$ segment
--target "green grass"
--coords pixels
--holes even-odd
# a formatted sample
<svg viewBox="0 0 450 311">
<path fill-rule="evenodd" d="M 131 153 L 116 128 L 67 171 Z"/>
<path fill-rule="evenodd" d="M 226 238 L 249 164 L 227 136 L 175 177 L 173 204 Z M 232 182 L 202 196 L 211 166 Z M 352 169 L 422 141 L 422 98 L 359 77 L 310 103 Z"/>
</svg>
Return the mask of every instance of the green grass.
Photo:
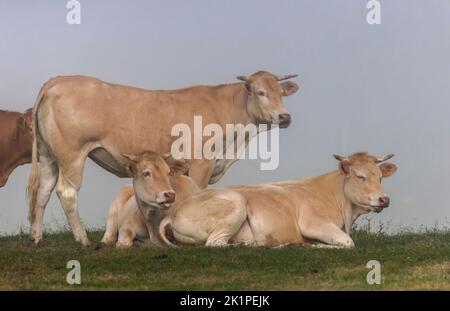
<svg viewBox="0 0 450 311">
<path fill-rule="evenodd" d="M 352 250 L 320 249 L 289 247 L 276 249 L 241 247 L 215 249 L 200 247 L 185 247 L 177 249 L 168 249 L 149 246 L 141 246 L 126 250 L 114 249 L 84 249 L 77 244 L 69 232 L 45 234 L 43 247 L 35 247 L 25 235 L 5 236 L 0 238 L 0 290 L 115 290 L 119 289 L 140 290 L 401 290 L 437 289 L 450 290 L 450 231 L 431 230 L 419 233 L 405 232 L 394 235 L 357 230 L 352 234 L 357 248 Z M 80 261 L 82 284 L 69 286 L 66 282 L 66 263 L 73 259 Z M 378 260 L 381 264 L 382 285 L 368 285 L 365 278 L 369 270 L 365 264 L 371 259 Z M 101 239 L 102 231 L 90 231 L 89 235 L 94 245 Z"/>
</svg>

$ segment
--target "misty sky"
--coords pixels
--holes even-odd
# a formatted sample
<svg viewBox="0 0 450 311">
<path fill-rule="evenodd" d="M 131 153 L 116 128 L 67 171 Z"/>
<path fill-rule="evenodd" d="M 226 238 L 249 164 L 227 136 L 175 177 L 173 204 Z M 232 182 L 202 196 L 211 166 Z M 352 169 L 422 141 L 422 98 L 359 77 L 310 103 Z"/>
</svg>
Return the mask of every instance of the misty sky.
<svg viewBox="0 0 450 311">
<path fill-rule="evenodd" d="M 336 1 L 274 1 L 249 0 L 245 1 L 169 1 L 81 0 L 81 25 L 67 25 L 66 20 L 66 0 L 0 1 L 0 109 L 23 110 L 32 106 L 41 85 L 53 76 L 78 74 L 94 76 L 106 81 L 152 89 L 172 89 L 197 84 L 217 84 L 235 82 L 235 77 L 264 69 L 277 74 L 298 73 L 299 92 L 285 99 L 285 105 L 292 115 L 293 123 L 289 128 L 281 130 L 280 165 L 276 171 L 259 171 L 259 160 L 242 160 L 232 167 L 218 185 L 275 181 L 318 175 L 336 169 L 338 163 L 330 156 L 334 153 L 345 155 L 358 151 L 366 150 L 375 155 L 396 154 L 392 161 L 399 166 L 397 173 L 384 181 L 385 192 L 390 195 L 392 204 L 387 210 L 369 217 L 374 224 L 383 223 L 391 230 L 407 227 L 450 226 L 450 29 L 450 2 L 446 0 L 413 0 L 381 1 L 381 25 L 368 25 L 366 21 L 366 0 Z M 119 188 L 129 181 L 110 174 L 88 160 L 78 206 L 82 220 L 89 227 L 104 226 L 108 208 Z M 0 189 L 0 233 L 10 233 L 28 227 L 25 190 L 30 166 L 23 166 L 14 172 L 5 188 Z M 67 223 L 55 193 L 46 210 L 46 229 L 60 227 Z M 367 217 L 358 222 L 365 224 Z"/>
</svg>

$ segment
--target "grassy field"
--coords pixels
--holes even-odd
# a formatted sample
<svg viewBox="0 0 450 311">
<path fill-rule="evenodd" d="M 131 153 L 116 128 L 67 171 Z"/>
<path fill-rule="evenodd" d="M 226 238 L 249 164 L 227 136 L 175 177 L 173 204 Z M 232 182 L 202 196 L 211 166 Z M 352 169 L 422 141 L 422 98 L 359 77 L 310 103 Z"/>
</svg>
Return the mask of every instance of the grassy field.
<svg viewBox="0 0 450 311">
<path fill-rule="evenodd" d="M 112 249 L 84 249 L 75 243 L 71 233 L 65 232 L 46 235 L 44 245 L 37 248 L 23 235 L 0 237 L 0 290 L 109 290 L 118 289 L 141 290 L 401 290 L 437 289 L 450 290 L 450 232 L 434 230 L 421 233 L 403 233 L 392 235 L 356 230 L 352 235 L 356 244 L 356 250 L 317 249 L 290 247 L 276 249 L 235 247 L 220 249 L 189 247 L 175 249 L 141 246 L 126 250 Z M 66 280 L 66 263 L 74 258 L 81 263 L 81 285 L 67 285 Z M 382 285 L 368 285 L 365 278 L 369 270 L 365 264 L 370 260 L 378 260 L 381 264 Z M 91 231 L 89 235 L 94 245 L 101 239 L 102 231 Z"/>
</svg>

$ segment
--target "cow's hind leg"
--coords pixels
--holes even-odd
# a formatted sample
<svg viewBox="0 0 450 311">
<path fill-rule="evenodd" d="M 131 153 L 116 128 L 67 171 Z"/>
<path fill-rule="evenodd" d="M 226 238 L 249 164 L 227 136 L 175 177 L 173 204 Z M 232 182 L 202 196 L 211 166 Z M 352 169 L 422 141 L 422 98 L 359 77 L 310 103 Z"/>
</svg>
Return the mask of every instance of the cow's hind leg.
<svg viewBox="0 0 450 311">
<path fill-rule="evenodd" d="M 126 186 L 121 189 L 116 197 L 112 203 L 110 208 L 108 212 L 108 216 L 104 235 L 100 243 L 106 246 L 111 246 L 115 244 L 118 240 L 119 228 L 119 212 L 123 207 L 134 195 L 134 191 L 132 185 Z"/>
<path fill-rule="evenodd" d="M 118 238 L 118 211 L 122 202 L 120 201 L 116 198 L 116 199 L 112 204 L 108 212 L 108 216 L 104 235 L 100 243 L 106 246 L 111 246 L 115 244 Z"/>
<path fill-rule="evenodd" d="M 28 218 L 29 216 L 30 228 L 30 239 L 38 244 L 42 241 L 43 227 L 44 211 L 53 190 L 54 190 L 58 176 L 58 168 L 55 162 L 47 153 L 41 152 L 38 165 L 40 166 L 39 170 L 40 170 L 38 178 L 38 186 L 35 193 L 30 193 L 30 208 Z"/>
<path fill-rule="evenodd" d="M 219 247 L 228 246 L 231 238 L 238 233 L 238 232 L 247 218 L 246 204 L 244 199 L 238 193 L 229 199 L 216 199 L 209 203 L 214 206 L 210 210 L 209 208 L 208 213 L 215 214 L 215 224 L 208 237 L 205 244 L 206 246 Z"/>
<path fill-rule="evenodd" d="M 56 191 L 76 241 L 80 242 L 84 246 L 90 246 L 90 242 L 87 236 L 87 234 L 81 222 L 78 210 L 78 192 L 81 186 L 84 164 L 88 153 L 84 153 L 69 165 L 66 163 L 61 165 L 60 163 L 58 180 L 56 187 Z"/>
</svg>

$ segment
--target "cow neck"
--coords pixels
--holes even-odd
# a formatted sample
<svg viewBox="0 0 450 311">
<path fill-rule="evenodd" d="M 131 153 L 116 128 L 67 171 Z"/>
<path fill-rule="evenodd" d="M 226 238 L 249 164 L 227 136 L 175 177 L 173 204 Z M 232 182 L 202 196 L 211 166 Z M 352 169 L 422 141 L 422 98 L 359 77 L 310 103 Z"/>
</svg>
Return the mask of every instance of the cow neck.
<svg viewBox="0 0 450 311">
<path fill-rule="evenodd" d="M 344 225 L 344 229 L 349 235 L 353 224 L 359 216 L 365 213 L 364 209 L 357 205 L 351 202 L 345 195 L 344 189 L 345 177 L 338 171 L 334 172 L 334 173 L 339 181 L 335 184 L 339 186 L 335 189 L 337 189 L 336 196 L 340 196 L 343 204 L 337 204 L 336 207 L 341 211 L 342 218 Z"/>
<path fill-rule="evenodd" d="M 147 231 L 149 235 L 149 240 L 154 244 L 160 245 L 158 244 L 164 245 L 159 235 L 159 223 L 166 214 L 162 211 L 154 207 L 150 206 L 139 198 L 135 191 L 135 196 L 138 207 L 141 211 L 144 217 L 145 221 L 144 221 L 147 228 Z"/>
<path fill-rule="evenodd" d="M 327 196 L 327 203 L 329 203 L 331 208 L 336 209 L 341 218 L 335 220 L 335 224 L 339 227 L 343 225 L 345 231 L 349 233 L 353 223 L 353 207 L 351 202 L 345 195 L 344 191 L 345 177 L 338 170 L 321 176 L 318 178 L 323 178 L 321 185 L 320 193 Z"/>
<path fill-rule="evenodd" d="M 22 158 L 21 154 L 22 150 L 19 151 L 20 143 L 16 138 L 13 132 L 9 132 L 7 135 L 2 136 L 2 140 L 1 144 L 3 147 L 1 151 L 0 158 L 0 173 L 5 177 L 11 173 L 13 169 L 19 165 L 23 164 L 21 160 Z"/>
<path fill-rule="evenodd" d="M 2 145 L 11 146 L 11 148 L 6 147 L 7 151 L 11 152 L 11 154 L 1 154 L 3 155 L 0 159 L 0 174 L 9 176 L 13 170 L 17 167 L 31 162 L 31 154 L 29 154 L 29 148 L 25 148 L 21 142 L 13 135 L 6 140 L 11 143 L 7 144 L 3 143 Z"/>
<path fill-rule="evenodd" d="M 256 124 L 249 114 L 247 108 L 247 104 L 248 96 L 243 83 L 236 83 L 234 84 L 226 85 L 225 88 L 231 88 L 233 92 L 226 91 L 232 94 L 231 96 L 227 96 L 228 103 L 219 103 L 219 117 L 221 118 L 225 117 L 222 121 L 223 124 L 240 124 L 247 125 L 251 123 Z M 228 107 L 228 113 L 223 113 L 224 106 Z"/>
</svg>

